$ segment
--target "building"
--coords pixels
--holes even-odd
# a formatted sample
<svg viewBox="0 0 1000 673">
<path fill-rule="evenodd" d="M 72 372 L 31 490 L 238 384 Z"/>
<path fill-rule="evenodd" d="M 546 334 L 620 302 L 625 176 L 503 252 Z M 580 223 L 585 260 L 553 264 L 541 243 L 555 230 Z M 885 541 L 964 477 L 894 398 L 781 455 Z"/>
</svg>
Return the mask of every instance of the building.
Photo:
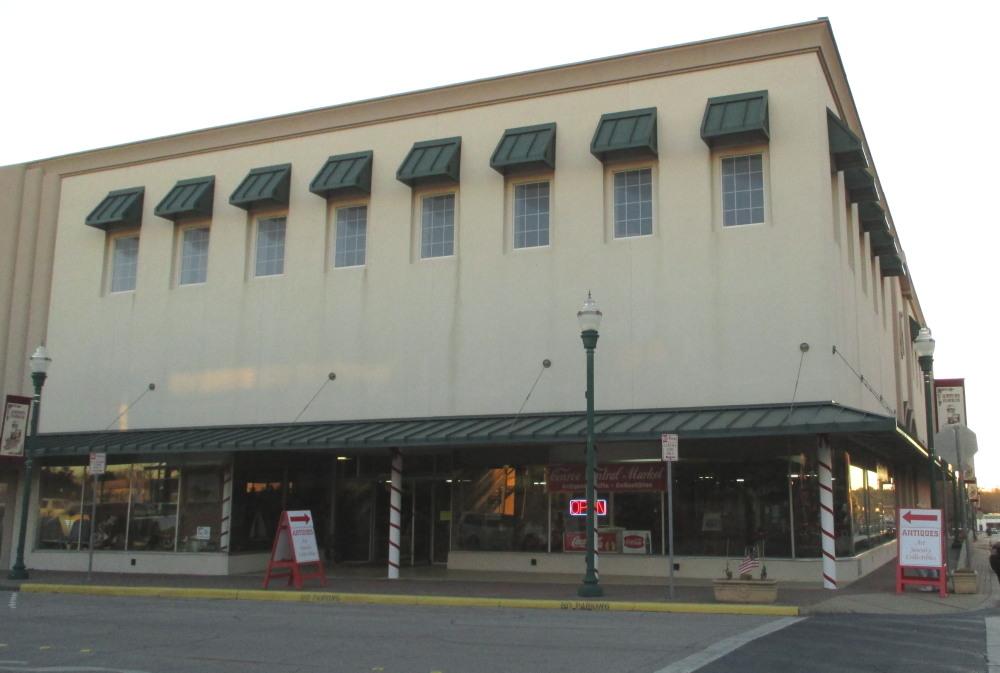
<svg viewBox="0 0 1000 673">
<path fill-rule="evenodd" d="M 109 471 L 97 484 L 94 568 L 107 571 L 233 573 L 263 568 L 281 509 L 311 509 L 325 554 L 338 563 L 386 563 L 392 452 L 403 455 L 402 562 L 530 572 L 580 572 L 582 523 L 568 512 L 583 475 L 585 361 L 575 314 L 589 290 L 605 313 L 595 358 L 599 489 L 609 502 L 601 539 L 601 570 L 609 574 L 665 575 L 665 488 L 659 442 L 661 433 L 679 434 L 681 459 L 675 468 L 675 535 L 680 577 L 720 577 L 727 559 L 757 546 L 774 578 L 847 583 L 894 557 L 895 508 L 929 500 L 923 389 L 912 341 L 925 322 L 827 20 L 405 94 L 66 156 L 3 169 L 3 228 L 19 245 L 5 297 L 17 318 L 5 345 L 4 392 L 29 391 L 23 363 L 43 338 L 54 360 L 46 387 L 29 517 L 28 567 L 77 570 L 86 567 L 92 488 L 83 471 L 89 451 L 108 453 Z M 8 476 L 4 550 L 10 550 L 15 476 Z"/>
</svg>

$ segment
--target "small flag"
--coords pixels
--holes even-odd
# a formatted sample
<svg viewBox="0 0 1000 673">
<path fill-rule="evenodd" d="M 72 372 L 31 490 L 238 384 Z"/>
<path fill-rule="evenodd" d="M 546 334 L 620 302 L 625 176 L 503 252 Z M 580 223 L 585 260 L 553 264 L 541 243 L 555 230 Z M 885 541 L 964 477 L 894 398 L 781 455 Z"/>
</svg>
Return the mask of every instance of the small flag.
<svg viewBox="0 0 1000 673">
<path fill-rule="evenodd" d="M 738 575 L 742 575 L 751 574 L 754 569 L 759 568 L 760 564 L 758 559 L 755 557 L 752 549 L 747 549 L 746 554 L 738 569 Z"/>
</svg>

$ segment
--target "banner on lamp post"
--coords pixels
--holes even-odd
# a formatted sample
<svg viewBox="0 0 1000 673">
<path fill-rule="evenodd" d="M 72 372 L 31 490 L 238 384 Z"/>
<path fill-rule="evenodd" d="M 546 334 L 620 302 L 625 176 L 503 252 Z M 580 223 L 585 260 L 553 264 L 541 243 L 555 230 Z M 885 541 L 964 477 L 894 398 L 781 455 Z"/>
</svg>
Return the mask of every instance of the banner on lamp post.
<svg viewBox="0 0 1000 673">
<path fill-rule="evenodd" d="M 26 436 L 27 436 L 31 402 L 31 398 L 22 396 L 7 395 L 5 399 L 2 428 L 2 434 L 0 434 L 0 458 L 22 459 L 24 455 Z"/>
</svg>

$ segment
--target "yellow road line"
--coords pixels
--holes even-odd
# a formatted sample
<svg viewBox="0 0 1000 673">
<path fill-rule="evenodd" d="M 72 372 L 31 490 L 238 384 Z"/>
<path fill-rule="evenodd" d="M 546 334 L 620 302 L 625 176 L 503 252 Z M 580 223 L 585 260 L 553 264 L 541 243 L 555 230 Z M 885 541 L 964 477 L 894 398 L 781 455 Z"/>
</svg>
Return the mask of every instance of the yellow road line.
<svg viewBox="0 0 1000 673">
<path fill-rule="evenodd" d="M 50 593 L 105 596 L 240 600 L 290 602 L 395 605 L 420 605 L 454 607 L 482 607 L 575 610 L 601 612 L 642 612 L 724 614 L 771 616 L 799 616 L 799 608 L 794 606 L 741 604 L 643 602 L 635 601 L 614 601 L 527 599 L 389 594 L 342 593 L 311 591 L 281 591 L 197 588 L 104 586 L 31 583 L 25 583 L 20 590 L 25 593 Z"/>
</svg>

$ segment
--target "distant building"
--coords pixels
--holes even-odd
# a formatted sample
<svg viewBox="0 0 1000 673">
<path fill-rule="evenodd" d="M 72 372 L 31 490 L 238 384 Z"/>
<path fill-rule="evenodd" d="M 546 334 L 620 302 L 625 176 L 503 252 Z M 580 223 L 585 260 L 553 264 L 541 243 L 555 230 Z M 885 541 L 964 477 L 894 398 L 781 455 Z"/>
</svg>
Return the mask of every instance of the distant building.
<svg viewBox="0 0 1000 673">
<path fill-rule="evenodd" d="M 225 574 L 262 569 L 281 509 L 311 509 L 325 554 L 338 563 L 385 563 L 389 526 L 387 478 L 393 450 L 403 454 L 402 562 L 491 570 L 582 573 L 582 520 L 569 516 L 569 500 L 581 492 L 584 434 L 584 356 L 575 314 L 589 290 L 605 314 L 595 358 L 599 488 L 609 505 L 600 540 L 604 574 L 664 575 L 665 485 L 660 455 L 660 433 L 680 435 L 680 460 L 675 469 L 675 537 L 681 577 L 720 576 L 726 560 L 755 545 L 777 579 L 849 582 L 894 557 L 895 508 L 928 501 L 924 400 L 912 339 L 925 322 L 827 20 L 609 58 L 194 132 L 0 169 L 2 254 L 0 297 L 12 319 L 3 344 L 5 393 L 28 391 L 26 356 L 44 338 L 54 361 L 45 391 L 29 529 L 29 568 L 80 569 L 86 567 L 92 493 L 83 468 L 89 451 L 108 453 L 109 470 L 99 483 L 95 531 L 98 571 Z M 13 543 L 16 468 L 4 467 L 4 560 Z M 821 482 L 826 459 L 832 505 L 823 505 Z M 834 539 L 828 562 L 823 568 L 823 537 Z"/>
</svg>

